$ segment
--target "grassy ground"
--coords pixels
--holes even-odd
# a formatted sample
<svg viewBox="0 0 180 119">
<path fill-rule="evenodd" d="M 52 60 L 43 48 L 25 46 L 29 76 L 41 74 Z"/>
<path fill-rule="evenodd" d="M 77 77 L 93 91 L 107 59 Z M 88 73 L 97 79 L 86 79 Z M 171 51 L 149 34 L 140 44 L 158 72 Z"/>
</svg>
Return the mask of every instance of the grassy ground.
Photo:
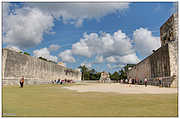
<svg viewBox="0 0 180 119">
<path fill-rule="evenodd" d="M 25 86 L 23 89 L 16 86 L 3 87 L 2 97 L 3 111 L 4 114 L 9 114 L 9 116 L 13 116 L 14 114 L 17 116 L 76 116 L 112 116 L 110 117 L 119 116 L 160 116 L 177 116 L 178 109 L 177 98 L 177 94 L 164 94 L 160 95 L 144 94 L 128 94 L 106 93 L 98 93 L 92 92 L 80 93 L 73 91 L 61 88 L 62 86 L 58 85 L 52 86 L 54 85 L 38 85 L 34 86 Z M 6 116 L 8 115 L 3 115 Z"/>
</svg>

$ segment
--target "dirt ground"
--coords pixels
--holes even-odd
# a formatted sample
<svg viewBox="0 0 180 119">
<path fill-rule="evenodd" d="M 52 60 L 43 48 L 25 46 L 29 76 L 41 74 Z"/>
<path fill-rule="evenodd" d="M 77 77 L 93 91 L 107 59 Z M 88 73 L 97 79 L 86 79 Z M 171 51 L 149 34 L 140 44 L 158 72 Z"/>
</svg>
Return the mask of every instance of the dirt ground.
<svg viewBox="0 0 180 119">
<path fill-rule="evenodd" d="M 177 93 L 178 91 L 178 89 L 176 88 L 168 88 L 153 86 L 149 86 L 145 87 L 144 85 L 133 85 L 129 86 L 128 84 L 112 83 L 87 83 L 84 85 L 75 85 L 68 87 L 64 87 L 64 88 L 72 90 L 75 90 L 79 92 L 112 92 L 124 94 L 168 94 Z"/>
</svg>

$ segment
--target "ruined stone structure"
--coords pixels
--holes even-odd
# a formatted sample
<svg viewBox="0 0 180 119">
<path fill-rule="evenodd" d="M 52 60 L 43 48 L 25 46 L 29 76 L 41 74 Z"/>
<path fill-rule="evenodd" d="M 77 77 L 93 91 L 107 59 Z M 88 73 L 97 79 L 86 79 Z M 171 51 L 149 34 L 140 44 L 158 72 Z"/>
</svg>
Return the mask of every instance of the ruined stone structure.
<svg viewBox="0 0 180 119">
<path fill-rule="evenodd" d="M 100 82 L 104 82 L 103 83 L 107 82 L 111 82 L 109 73 L 105 72 L 102 72 L 100 78 Z"/>
<path fill-rule="evenodd" d="M 13 51 L 5 48 L 2 53 L 2 74 L 3 84 L 6 85 L 6 84 L 10 85 L 19 84 L 19 81 L 22 76 L 24 76 L 25 80 L 25 84 L 46 84 L 52 80 L 56 80 L 60 78 L 62 80 L 67 79 L 76 81 L 80 81 L 81 79 L 81 72 L 78 70 L 73 70 L 54 63 L 42 60 L 38 58 L 33 57 L 28 55 L 22 54 L 18 52 Z"/>
<path fill-rule="evenodd" d="M 128 71 L 128 78 L 130 78 L 130 77 L 135 79 L 142 80 L 146 77 L 151 80 L 151 84 L 154 81 L 158 82 L 157 81 L 156 79 L 161 77 L 163 80 L 164 81 L 169 81 L 171 87 L 177 87 L 178 71 L 178 15 L 177 17 L 178 13 L 174 14 L 162 25 L 160 29 L 160 33 L 161 47 L 158 49 L 152 54 L 137 64 L 132 69 Z"/>
</svg>

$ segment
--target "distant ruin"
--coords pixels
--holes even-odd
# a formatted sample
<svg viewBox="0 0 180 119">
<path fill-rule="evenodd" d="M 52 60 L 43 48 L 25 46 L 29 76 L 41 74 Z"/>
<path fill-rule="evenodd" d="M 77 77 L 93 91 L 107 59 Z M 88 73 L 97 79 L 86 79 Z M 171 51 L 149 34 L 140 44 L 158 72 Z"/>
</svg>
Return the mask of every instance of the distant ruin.
<svg viewBox="0 0 180 119">
<path fill-rule="evenodd" d="M 178 71 L 178 15 L 179 14 L 175 13 L 162 25 L 160 29 L 160 33 L 161 47 L 153 52 L 152 54 L 137 64 L 129 70 L 127 74 L 129 79 L 130 77 L 132 78 L 140 80 L 144 80 L 145 76 L 146 77 L 149 79 L 148 83 L 152 85 L 156 85 L 158 81 L 157 79 L 160 78 L 162 78 L 165 85 L 169 85 L 172 87 L 177 87 Z"/>
<path fill-rule="evenodd" d="M 2 51 L 2 81 L 3 85 L 15 85 L 19 84 L 19 81 L 22 76 L 24 76 L 25 80 L 25 84 L 46 84 L 50 82 L 52 80 L 56 80 L 60 78 L 62 80 L 66 79 L 69 80 L 80 81 L 81 79 L 81 72 L 78 70 L 73 70 L 60 65 L 56 64 L 52 62 L 45 61 L 40 59 L 14 51 L 4 48 Z"/>
<path fill-rule="evenodd" d="M 104 71 L 105 72 L 102 72 L 100 77 L 99 82 L 103 83 L 107 82 L 111 82 L 110 76 L 109 73 L 108 73 Z"/>
</svg>

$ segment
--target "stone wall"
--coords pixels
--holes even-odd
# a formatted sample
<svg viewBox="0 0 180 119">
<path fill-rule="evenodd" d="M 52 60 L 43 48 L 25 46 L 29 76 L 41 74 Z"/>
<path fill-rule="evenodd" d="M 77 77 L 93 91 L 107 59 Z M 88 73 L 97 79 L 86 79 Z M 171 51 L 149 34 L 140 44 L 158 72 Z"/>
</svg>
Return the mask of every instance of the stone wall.
<svg viewBox="0 0 180 119">
<path fill-rule="evenodd" d="M 138 80 L 142 80 L 146 77 L 145 76 L 151 80 L 151 84 L 155 84 L 157 82 L 157 78 L 161 77 L 165 82 L 162 83 L 171 82 L 171 87 L 177 87 L 178 75 L 178 15 L 177 17 L 178 13 L 174 14 L 162 25 L 160 29 L 160 33 L 161 47 L 158 49 L 152 54 L 143 60 L 135 66 L 130 70 L 128 72 L 128 78 L 130 77 L 135 79 L 136 78 L 140 79 Z"/>
<path fill-rule="evenodd" d="M 175 80 L 172 82 L 172 86 L 175 87 L 177 87 L 178 82 L 177 78 L 178 80 L 178 63 L 179 65 L 178 60 L 178 43 L 176 42 L 172 42 L 168 44 L 169 50 L 170 64 L 170 74 L 171 76 L 175 76 Z"/>
<path fill-rule="evenodd" d="M 178 14 L 176 14 L 178 13 L 174 14 L 161 26 L 160 30 L 160 34 L 161 46 L 162 46 L 168 43 L 173 41 L 177 41 L 178 37 Z"/>
<path fill-rule="evenodd" d="M 168 45 L 166 45 L 158 49 L 152 54 L 140 62 L 130 70 L 128 72 L 128 78 L 130 77 L 134 79 L 138 78 L 136 79 L 140 80 L 144 80 L 145 77 L 150 78 L 161 77 L 165 77 L 170 76 L 170 66 L 168 49 Z"/>
<path fill-rule="evenodd" d="M 16 84 L 18 83 L 20 78 L 23 76 L 25 77 L 25 82 L 29 84 L 46 83 L 50 82 L 50 80 L 56 80 L 59 78 L 63 80 L 63 79 L 67 79 L 71 80 L 80 81 L 81 79 L 81 72 L 64 67 L 51 62 L 45 61 L 31 56 L 23 54 L 7 49 L 3 49 L 3 54 L 2 52 L 3 57 L 2 62 L 2 73 L 3 83 L 6 84 Z"/>
</svg>

